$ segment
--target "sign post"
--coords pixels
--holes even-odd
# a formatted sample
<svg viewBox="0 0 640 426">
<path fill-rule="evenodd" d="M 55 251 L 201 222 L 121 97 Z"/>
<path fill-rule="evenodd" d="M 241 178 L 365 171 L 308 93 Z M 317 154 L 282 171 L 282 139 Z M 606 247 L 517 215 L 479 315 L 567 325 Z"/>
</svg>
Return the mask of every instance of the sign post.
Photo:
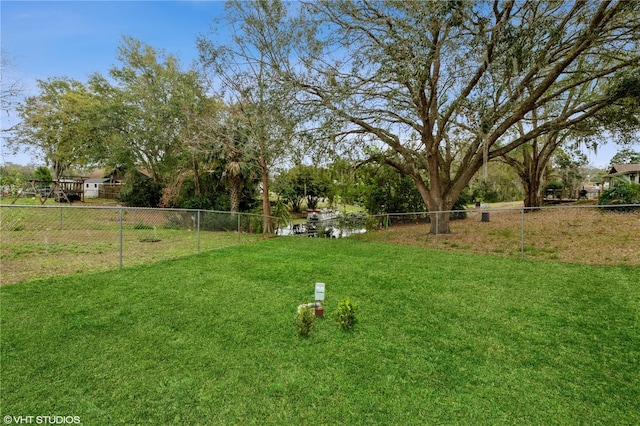
<svg viewBox="0 0 640 426">
<path fill-rule="evenodd" d="M 315 300 L 318 301 L 324 301 L 325 297 L 325 284 L 323 283 L 316 283 L 315 286 Z"/>
<path fill-rule="evenodd" d="M 325 299 L 325 283 L 315 283 L 315 293 L 314 297 L 316 302 L 315 305 L 315 316 L 322 318 L 324 315 L 324 309 L 322 303 Z"/>
</svg>

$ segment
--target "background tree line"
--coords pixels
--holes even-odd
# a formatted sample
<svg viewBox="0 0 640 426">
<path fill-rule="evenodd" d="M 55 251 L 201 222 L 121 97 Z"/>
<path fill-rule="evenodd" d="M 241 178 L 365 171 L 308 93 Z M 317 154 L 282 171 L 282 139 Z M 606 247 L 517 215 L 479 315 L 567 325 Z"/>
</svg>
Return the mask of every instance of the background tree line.
<svg viewBox="0 0 640 426">
<path fill-rule="evenodd" d="M 106 76 L 95 74 L 84 83 L 59 76 L 39 83 L 39 94 L 23 101 L 18 110 L 22 120 L 11 138 L 12 147 L 30 147 L 43 155 L 57 177 L 70 167 L 120 167 L 128 171 L 143 168 L 150 181 L 131 180 L 124 197 L 148 193 L 150 204 L 243 210 L 256 209 L 270 215 L 273 174 L 282 169 L 275 188 L 296 210 L 304 197 L 311 207 L 321 198 L 359 201 L 373 212 L 400 209 L 447 211 L 463 200 L 524 198 L 526 206 L 539 206 L 552 163 L 570 187 L 578 179 L 573 171 L 585 162 L 575 152 L 581 147 L 595 148 L 604 135 L 624 143 L 637 143 L 640 97 L 640 7 L 638 1 L 620 1 L 555 3 L 539 0 L 479 2 L 366 2 L 342 1 L 300 2 L 228 2 L 225 28 L 232 33 L 232 42 L 223 45 L 207 34 L 197 39 L 201 63 L 186 71 L 177 58 L 125 36 L 118 52 L 119 65 Z M 448 215 L 432 222 L 432 232 L 448 233 Z M 264 230 L 271 231 L 271 223 L 265 218 Z"/>
</svg>

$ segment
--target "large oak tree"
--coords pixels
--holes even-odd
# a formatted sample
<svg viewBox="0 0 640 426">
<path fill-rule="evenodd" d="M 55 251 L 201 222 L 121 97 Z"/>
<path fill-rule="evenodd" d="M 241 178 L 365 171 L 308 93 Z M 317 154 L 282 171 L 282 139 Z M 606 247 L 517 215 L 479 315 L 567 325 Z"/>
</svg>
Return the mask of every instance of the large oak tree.
<svg viewBox="0 0 640 426">
<path fill-rule="evenodd" d="M 477 2 L 455 1 L 424 2 L 331 0 L 307 3 L 295 16 L 299 23 L 285 30 L 295 33 L 300 42 L 294 55 L 299 61 L 276 61 L 284 81 L 302 89 L 301 101 L 324 109 L 326 117 L 343 141 L 367 144 L 374 159 L 391 165 L 411 178 L 416 185 L 428 209 L 435 212 L 449 210 L 470 180 L 489 160 L 503 156 L 524 144 L 582 122 L 626 94 L 618 90 L 584 91 L 585 85 L 606 85 L 608 80 L 638 66 L 640 23 L 638 1 L 600 1 L 553 2 L 538 0 Z M 442 214 L 432 225 L 431 232 L 449 233 L 448 214 Z M 534 118 L 552 104 L 568 105 L 566 109 L 552 108 L 554 115 Z M 253 19 L 253 32 L 268 34 Z M 566 104 L 567 99 L 585 91 L 589 94 Z M 401 160 L 385 155 L 387 145 Z M 519 124 L 523 132 L 514 133 Z M 597 67 L 583 66 L 595 62 Z"/>
</svg>

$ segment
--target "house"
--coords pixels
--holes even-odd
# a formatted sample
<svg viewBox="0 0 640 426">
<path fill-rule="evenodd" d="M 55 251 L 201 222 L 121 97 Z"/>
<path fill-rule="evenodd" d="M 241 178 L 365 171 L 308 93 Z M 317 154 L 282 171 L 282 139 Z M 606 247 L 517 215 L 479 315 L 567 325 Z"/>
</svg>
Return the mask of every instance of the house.
<svg viewBox="0 0 640 426">
<path fill-rule="evenodd" d="M 609 187 L 613 187 L 615 178 L 624 176 L 628 177 L 631 182 L 636 183 L 640 183 L 640 164 L 620 164 L 616 165 L 613 165 L 610 170 L 608 175 L 603 177 L 609 182 Z"/>
<path fill-rule="evenodd" d="M 100 189 L 101 189 L 104 183 L 109 183 L 111 179 L 107 178 L 89 178 L 84 181 L 84 198 L 98 198 L 100 193 Z"/>
<path fill-rule="evenodd" d="M 84 192 L 84 196 L 88 198 L 94 198 L 117 199 L 119 196 L 122 189 L 122 184 L 125 179 L 125 170 L 122 168 L 116 168 L 109 171 L 101 169 L 94 170 L 85 181 L 83 186 Z M 145 178 L 150 178 L 150 174 L 143 168 L 138 168 L 134 171 L 139 175 Z"/>
</svg>

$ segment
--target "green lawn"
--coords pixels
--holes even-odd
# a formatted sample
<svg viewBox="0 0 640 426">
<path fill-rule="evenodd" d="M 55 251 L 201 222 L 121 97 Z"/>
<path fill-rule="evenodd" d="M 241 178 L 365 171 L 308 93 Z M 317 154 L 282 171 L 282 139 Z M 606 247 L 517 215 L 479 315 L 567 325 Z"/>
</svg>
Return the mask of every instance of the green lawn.
<svg viewBox="0 0 640 426">
<path fill-rule="evenodd" d="M 604 424 L 640 424 L 640 268 L 587 266 L 496 258 L 350 240 L 279 238 L 133 269 L 18 284 L 0 288 L 1 416 L 77 415 L 84 425 L 181 424 L 473 424 Z M 298 338 L 292 324 L 297 305 L 311 300 L 316 281 L 326 282 L 327 318 L 318 321 L 309 339 Z M 358 304 L 359 322 L 351 333 L 339 330 L 333 319 L 339 301 L 348 296 Z"/>
</svg>

